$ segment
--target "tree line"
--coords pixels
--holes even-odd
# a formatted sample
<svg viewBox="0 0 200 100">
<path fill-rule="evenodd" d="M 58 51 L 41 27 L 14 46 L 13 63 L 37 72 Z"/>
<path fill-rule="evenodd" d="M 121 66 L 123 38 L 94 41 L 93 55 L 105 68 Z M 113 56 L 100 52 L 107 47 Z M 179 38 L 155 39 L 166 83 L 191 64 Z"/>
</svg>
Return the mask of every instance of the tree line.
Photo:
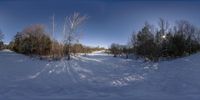
<svg viewBox="0 0 200 100">
<path fill-rule="evenodd" d="M 70 49 L 70 55 L 75 55 L 78 53 L 83 53 L 85 54 L 90 53 L 97 50 L 101 50 L 105 48 L 93 47 L 85 46 L 79 43 L 74 43 L 70 44 L 70 47 L 68 44 L 64 44 L 57 41 L 51 39 L 47 32 L 45 32 L 45 29 L 43 25 L 37 24 L 38 25 L 33 25 L 25 28 L 22 32 L 17 32 L 17 33 L 14 37 L 14 38 L 10 43 L 8 48 L 16 52 L 32 56 L 32 55 L 47 56 L 51 58 L 55 58 L 55 59 L 67 56 L 69 53 L 69 47 Z M 54 45 L 54 48 L 52 48 L 52 45 Z"/>
<path fill-rule="evenodd" d="M 134 54 L 135 56 L 144 58 L 153 61 L 157 61 L 161 58 L 167 58 L 167 59 L 180 57 L 192 54 L 200 51 L 200 29 L 196 27 L 196 26 L 185 20 L 177 21 L 171 25 L 166 21 L 160 17 L 158 24 L 156 25 L 157 27 L 146 22 L 142 28 L 137 32 L 130 35 L 130 39 L 127 45 L 121 45 L 116 43 L 112 43 L 108 51 L 110 53 L 115 57 L 119 56 L 124 55 L 128 58 L 130 54 Z M 64 21 L 63 28 L 63 41 L 57 41 L 54 37 L 54 15 L 52 18 L 52 32 L 50 33 L 45 31 L 45 26 L 40 24 L 32 25 L 27 27 L 20 32 L 17 32 L 10 44 L 6 47 L 16 52 L 21 53 L 28 55 L 35 55 L 44 56 L 55 59 L 65 57 L 69 60 L 71 55 L 75 55 L 78 53 L 84 53 L 86 54 L 96 50 L 102 50 L 105 48 L 93 48 L 86 46 L 82 45 L 79 41 L 80 37 L 80 33 L 79 28 L 87 18 L 84 14 L 83 16 L 78 13 L 75 13 L 70 16 L 66 16 Z M 3 40 L 3 34 L 0 30 L 0 49 L 4 48 L 2 38 Z"/>
<path fill-rule="evenodd" d="M 113 44 L 110 46 L 110 50 L 114 57 L 121 54 L 125 54 L 127 55 L 132 53 L 137 56 L 140 57 L 148 59 L 148 60 L 157 61 L 161 58 L 175 58 L 184 56 L 192 54 L 197 52 L 200 51 L 200 30 L 194 25 L 189 22 L 184 20 L 176 21 L 173 26 L 169 26 L 171 25 L 166 21 L 163 19 L 161 17 L 158 23 L 158 27 L 156 28 L 152 25 L 146 22 L 142 28 L 142 29 L 137 32 L 138 33 L 133 33 L 131 36 L 131 40 L 130 40 L 128 45 L 121 46 L 118 44 Z"/>
<path fill-rule="evenodd" d="M 34 55 L 38 55 L 41 57 L 47 57 L 53 59 L 57 59 L 65 57 L 69 60 L 71 55 L 75 55 L 78 53 L 84 53 L 85 55 L 88 53 L 90 53 L 96 50 L 101 50 L 105 48 L 93 47 L 85 46 L 80 43 L 79 44 L 80 34 L 79 29 L 81 25 L 85 21 L 87 17 L 85 16 L 83 16 L 78 13 L 74 13 L 74 14 L 65 17 L 63 28 L 63 33 L 61 33 L 63 37 L 62 41 L 57 41 L 54 37 L 54 15 L 52 18 L 52 32 L 46 32 L 45 27 L 44 25 L 38 24 L 29 26 L 24 29 L 20 32 L 16 32 L 18 33 L 14 36 L 14 38 L 10 43 L 8 47 L 10 49 L 16 52 L 32 56 Z"/>
</svg>

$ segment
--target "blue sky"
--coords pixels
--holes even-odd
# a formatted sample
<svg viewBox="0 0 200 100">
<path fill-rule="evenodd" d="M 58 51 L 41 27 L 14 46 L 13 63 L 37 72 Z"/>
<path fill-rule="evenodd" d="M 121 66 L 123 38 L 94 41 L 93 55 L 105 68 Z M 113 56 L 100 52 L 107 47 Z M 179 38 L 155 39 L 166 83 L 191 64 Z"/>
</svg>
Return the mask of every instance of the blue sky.
<svg viewBox="0 0 200 100">
<path fill-rule="evenodd" d="M 117 43 L 126 44 L 130 35 L 134 32 L 137 32 L 143 25 L 145 21 L 147 21 L 152 24 L 156 24 L 161 17 L 170 22 L 173 22 L 177 20 L 187 20 L 196 25 L 200 27 L 200 2 L 195 0 L 189 1 L 191 0 L 170 0 L 166 1 L 152 0 L 106 0 L 0 0 L 0 28 L 5 35 L 4 40 L 7 43 L 11 41 L 16 33 L 21 31 L 27 26 L 34 24 L 44 24 L 48 31 L 51 24 L 51 20 L 50 18 L 54 13 L 55 17 L 56 29 L 55 35 L 58 40 L 62 39 L 62 30 L 64 18 L 66 16 L 74 13 L 72 12 L 79 12 L 84 15 L 88 15 L 88 19 L 80 29 L 83 34 L 81 38 L 80 42 L 86 45 L 93 46 L 102 46 L 107 47 L 113 42 Z"/>
</svg>

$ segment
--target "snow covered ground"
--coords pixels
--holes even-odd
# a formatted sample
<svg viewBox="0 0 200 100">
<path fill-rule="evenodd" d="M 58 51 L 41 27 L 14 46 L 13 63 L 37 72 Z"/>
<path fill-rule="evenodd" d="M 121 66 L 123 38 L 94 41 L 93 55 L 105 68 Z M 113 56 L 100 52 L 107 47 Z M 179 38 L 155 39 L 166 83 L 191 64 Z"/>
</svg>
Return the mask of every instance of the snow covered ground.
<svg viewBox="0 0 200 100">
<path fill-rule="evenodd" d="M 3 50 L 5 51 L 0 51 L 0 100 L 200 100 L 200 53 L 195 54 L 191 56 L 178 59 L 170 61 L 165 61 L 157 63 L 145 62 L 141 60 L 126 59 L 118 58 L 114 58 L 110 55 L 105 54 L 101 52 L 97 52 L 84 56 L 73 57 L 72 61 L 67 61 L 63 60 L 50 62 L 43 60 L 39 60 L 35 58 L 31 58 L 8 50 Z"/>
</svg>

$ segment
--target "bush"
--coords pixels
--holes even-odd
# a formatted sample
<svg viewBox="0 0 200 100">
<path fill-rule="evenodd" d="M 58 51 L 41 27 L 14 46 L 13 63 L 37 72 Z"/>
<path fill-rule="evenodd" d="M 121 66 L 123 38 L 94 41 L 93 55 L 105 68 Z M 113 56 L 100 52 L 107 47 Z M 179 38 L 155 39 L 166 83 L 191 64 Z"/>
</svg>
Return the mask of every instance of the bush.
<svg viewBox="0 0 200 100">
<path fill-rule="evenodd" d="M 113 45 L 112 43 L 110 49 L 111 55 L 112 53 L 114 57 L 116 57 L 120 54 L 121 54 L 122 51 L 120 50 L 122 50 L 119 44 L 117 44 L 113 43 Z"/>
<path fill-rule="evenodd" d="M 150 31 L 153 30 L 147 23 L 137 34 L 133 34 L 132 37 L 134 41 L 133 43 L 132 41 L 133 49 L 135 54 L 145 58 L 147 58 L 151 60 L 156 61 L 161 57 L 165 57 L 174 58 L 192 54 L 193 53 L 200 51 L 200 44 L 197 38 L 198 35 L 196 34 L 200 34 L 200 33 L 196 33 L 197 31 L 195 27 L 188 22 L 186 21 L 179 21 L 177 25 L 173 27 L 174 31 L 168 31 L 168 32 L 163 28 L 155 33 L 156 32 Z M 173 29 L 168 29 L 171 30 Z"/>
<path fill-rule="evenodd" d="M 19 32 L 15 35 L 14 40 L 15 41 L 11 42 L 13 46 L 13 50 L 20 53 L 26 54 L 30 55 L 29 54 L 33 55 L 31 54 L 42 55 L 46 55 L 50 53 L 51 44 L 51 40 L 49 36 L 48 36 L 44 30 L 44 27 L 41 25 L 34 25 L 26 28 L 21 32 Z"/>
</svg>

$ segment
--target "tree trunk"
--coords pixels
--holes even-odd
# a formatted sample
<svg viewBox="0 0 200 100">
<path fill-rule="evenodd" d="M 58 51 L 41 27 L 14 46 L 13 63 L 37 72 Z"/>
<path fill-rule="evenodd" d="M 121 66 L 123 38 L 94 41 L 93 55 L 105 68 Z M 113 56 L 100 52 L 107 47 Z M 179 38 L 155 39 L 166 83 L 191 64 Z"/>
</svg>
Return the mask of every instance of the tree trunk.
<svg viewBox="0 0 200 100">
<path fill-rule="evenodd" d="M 68 47 L 68 51 L 67 60 L 70 60 L 70 55 L 71 51 L 70 53 L 71 42 L 69 42 Z"/>
<path fill-rule="evenodd" d="M 70 54 L 67 55 L 67 60 L 70 60 Z"/>
<path fill-rule="evenodd" d="M 126 59 L 128 59 L 128 54 L 126 54 Z"/>
</svg>

